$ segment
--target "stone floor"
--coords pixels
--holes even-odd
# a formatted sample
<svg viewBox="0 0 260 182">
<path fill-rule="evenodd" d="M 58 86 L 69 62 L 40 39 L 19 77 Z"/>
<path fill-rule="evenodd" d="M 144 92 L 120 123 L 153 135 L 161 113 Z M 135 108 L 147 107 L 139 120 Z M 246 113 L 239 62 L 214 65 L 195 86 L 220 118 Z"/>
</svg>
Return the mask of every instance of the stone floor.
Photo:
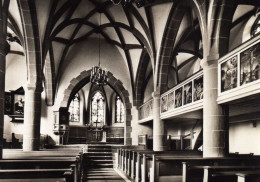
<svg viewBox="0 0 260 182">
<path fill-rule="evenodd" d="M 98 169 L 89 169 L 86 174 L 86 178 L 85 178 L 84 182 L 92 182 L 90 181 L 97 182 L 114 182 L 112 181 L 119 182 L 125 182 L 125 180 L 112 168 L 100 168 Z"/>
</svg>

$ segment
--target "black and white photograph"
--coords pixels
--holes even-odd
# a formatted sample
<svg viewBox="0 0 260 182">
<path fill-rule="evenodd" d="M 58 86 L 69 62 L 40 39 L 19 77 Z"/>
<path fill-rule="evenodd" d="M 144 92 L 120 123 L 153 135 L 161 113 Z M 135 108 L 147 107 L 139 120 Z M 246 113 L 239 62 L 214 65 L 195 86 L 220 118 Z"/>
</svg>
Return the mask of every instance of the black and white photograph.
<svg viewBox="0 0 260 182">
<path fill-rule="evenodd" d="M 0 182 L 260 182 L 260 0 L 0 0 L 0 164 Z"/>
</svg>

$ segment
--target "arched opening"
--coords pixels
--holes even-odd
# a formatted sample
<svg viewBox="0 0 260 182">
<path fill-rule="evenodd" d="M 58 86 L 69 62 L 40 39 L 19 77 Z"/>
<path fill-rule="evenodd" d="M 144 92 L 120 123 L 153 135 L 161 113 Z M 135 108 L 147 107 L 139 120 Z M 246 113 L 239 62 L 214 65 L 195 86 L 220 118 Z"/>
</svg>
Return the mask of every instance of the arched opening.
<svg viewBox="0 0 260 182">
<path fill-rule="evenodd" d="M 124 87 L 121 81 L 116 79 L 109 71 L 108 74 L 108 86 L 104 87 L 92 86 L 89 81 L 90 75 L 90 70 L 88 71 L 84 71 L 76 78 L 72 79 L 71 83 L 64 92 L 63 100 L 61 103 L 61 107 L 68 108 L 69 104 L 73 97 L 79 90 L 83 92 L 86 98 L 84 102 L 88 102 L 87 107 L 85 111 L 85 121 L 81 127 L 79 127 L 72 132 L 72 128 L 76 128 L 71 126 L 70 131 L 70 136 L 73 135 L 76 137 L 79 132 L 83 132 L 79 130 L 84 130 L 83 133 L 85 133 L 85 138 L 96 139 L 103 142 L 107 141 L 108 135 L 113 135 L 112 142 L 122 142 L 126 145 L 127 144 L 131 144 L 130 131 L 131 133 L 131 105 L 128 91 Z M 114 94 L 120 97 L 121 104 L 120 109 L 120 113 L 121 122 L 119 123 L 112 122 L 110 115 L 113 115 L 110 113 L 115 112 L 115 107 L 109 107 L 111 106 L 110 102 L 114 102 L 116 101 L 110 98 Z M 99 130 L 100 135 L 95 132 Z M 93 132 L 87 132 L 87 130 L 91 130 Z M 85 95 L 89 95 L 88 98 Z M 111 136 L 110 141 L 111 143 Z"/>
</svg>

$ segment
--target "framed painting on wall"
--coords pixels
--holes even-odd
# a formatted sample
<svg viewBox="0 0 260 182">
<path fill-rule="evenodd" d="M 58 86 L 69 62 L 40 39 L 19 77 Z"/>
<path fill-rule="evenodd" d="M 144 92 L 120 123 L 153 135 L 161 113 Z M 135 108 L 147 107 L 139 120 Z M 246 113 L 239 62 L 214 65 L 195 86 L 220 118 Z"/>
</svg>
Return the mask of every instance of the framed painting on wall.
<svg viewBox="0 0 260 182">
<path fill-rule="evenodd" d="M 12 122 L 23 122 L 24 114 L 24 108 L 25 100 L 24 91 L 23 87 L 21 87 L 16 90 L 8 92 L 5 92 L 5 105 L 4 114 L 7 115 L 12 118 Z"/>
</svg>

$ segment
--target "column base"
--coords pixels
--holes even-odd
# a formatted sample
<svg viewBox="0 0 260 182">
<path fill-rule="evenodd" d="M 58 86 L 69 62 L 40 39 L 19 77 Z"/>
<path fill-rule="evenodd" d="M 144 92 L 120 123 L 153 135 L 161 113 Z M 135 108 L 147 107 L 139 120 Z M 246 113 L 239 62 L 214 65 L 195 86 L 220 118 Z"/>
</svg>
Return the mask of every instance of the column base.
<svg viewBox="0 0 260 182">
<path fill-rule="evenodd" d="M 131 145 L 132 145 L 132 138 L 128 137 L 124 138 L 124 145 L 128 146 Z"/>
<path fill-rule="evenodd" d="M 215 147 L 206 147 L 208 148 L 203 148 L 203 158 L 212 158 L 210 157 L 218 158 L 227 157 L 228 155 L 226 149 L 227 148 Z"/>
<path fill-rule="evenodd" d="M 167 135 L 163 134 L 165 135 L 154 135 L 153 138 L 153 150 L 156 151 L 167 151 Z"/>
<path fill-rule="evenodd" d="M 156 146 L 158 147 L 153 147 L 153 151 L 167 151 L 167 148 L 169 147 L 165 146 Z"/>
<path fill-rule="evenodd" d="M 28 139 L 24 138 L 23 143 L 23 151 L 38 151 L 40 147 L 40 143 L 39 139 Z"/>
</svg>

